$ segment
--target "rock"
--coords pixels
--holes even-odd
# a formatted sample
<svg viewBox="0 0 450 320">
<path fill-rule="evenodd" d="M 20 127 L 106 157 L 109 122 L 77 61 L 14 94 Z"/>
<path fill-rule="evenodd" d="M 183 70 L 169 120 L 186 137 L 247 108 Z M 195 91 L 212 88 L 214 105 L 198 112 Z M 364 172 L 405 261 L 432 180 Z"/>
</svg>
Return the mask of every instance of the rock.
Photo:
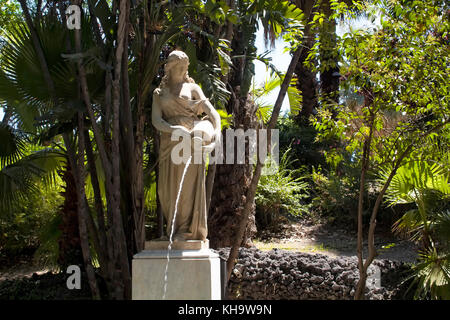
<svg viewBox="0 0 450 320">
<path fill-rule="evenodd" d="M 332 290 L 337 291 L 341 290 L 341 286 L 337 285 L 339 284 L 333 283 L 332 288 L 331 286 Z"/>
<path fill-rule="evenodd" d="M 352 257 L 345 257 L 333 258 L 318 254 L 294 253 L 281 250 L 266 252 L 253 249 L 241 249 L 239 259 L 234 269 L 230 283 L 229 289 L 237 299 L 353 299 L 355 285 L 359 276 L 357 266 L 357 259 Z M 397 286 L 393 284 L 388 290 L 385 282 L 381 288 L 367 288 L 367 298 L 376 300 L 388 299 L 398 292 Z M 378 269 L 385 275 L 388 271 L 395 274 L 395 270 L 399 269 L 399 265 L 387 260 L 373 262 Z M 222 256 L 228 255 L 229 249 L 224 248 L 217 251 Z M 391 283 L 399 280 L 392 277 Z M 240 295 L 236 296 L 239 291 Z"/>
</svg>

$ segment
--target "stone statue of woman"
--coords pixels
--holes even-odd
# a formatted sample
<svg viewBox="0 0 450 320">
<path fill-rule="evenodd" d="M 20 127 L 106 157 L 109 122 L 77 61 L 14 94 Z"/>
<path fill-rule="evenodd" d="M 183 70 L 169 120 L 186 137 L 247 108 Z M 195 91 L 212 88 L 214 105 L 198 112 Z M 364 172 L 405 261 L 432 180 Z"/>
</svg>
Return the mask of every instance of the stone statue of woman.
<svg viewBox="0 0 450 320">
<path fill-rule="evenodd" d="M 160 133 L 158 192 L 162 212 L 167 222 L 167 236 L 171 234 L 174 215 L 176 210 L 176 216 L 173 228 L 173 239 L 180 241 L 189 240 L 200 240 L 205 241 L 207 236 L 205 177 L 205 164 L 202 160 L 200 164 L 194 162 L 177 164 L 171 157 L 173 148 L 180 143 L 177 138 L 175 142 L 171 138 L 174 131 L 181 133 L 193 141 L 198 138 L 198 134 L 193 135 L 197 128 L 202 131 L 208 146 L 199 145 L 204 151 L 209 152 L 214 148 L 214 143 L 219 143 L 221 134 L 220 117 L 201 89 L 188 74 L 189 57 L 183 52 L 176 50 L 170 53 L 164 68 L 165 74 L 159 87 L 153 91 L 152 123 Z M 178 192 L 182 187 L 177 207 L 175 208 Z M 186 169 L 183 185 L 180 186 L 184 170 Z M 206 118 L 211 120 L 200 119 L 202 114 L 206 114 Z"/>
</svg>

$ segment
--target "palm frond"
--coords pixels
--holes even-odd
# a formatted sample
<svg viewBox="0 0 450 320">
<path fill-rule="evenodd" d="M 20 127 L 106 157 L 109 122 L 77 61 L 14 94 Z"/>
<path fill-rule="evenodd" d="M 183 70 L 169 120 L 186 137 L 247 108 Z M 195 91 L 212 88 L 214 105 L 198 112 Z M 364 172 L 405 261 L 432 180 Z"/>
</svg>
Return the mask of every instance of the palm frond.
<svg viewBox="0 0 450 320">
<path fill-rule="evenodd" d="M 417 290 L 415 294 L 416 299 L 422 298 L 441 299 L 450 300 L 450 254 L 439 254 L 435 247 L 432 247 L 425 251 L 421 252 L 420 257 L 421 262 L 413 267 L 413 273 L 411 277 L 414 277 L 413 284 L 417 284 Z"/>
<path fill-rule="evenodd" d="M 0 205 L 1 211 L 7 211 L 17 203 L 25 199 L 32 194 L 36 193 L 38 190 L 35 182 L 39 180 L 43 180 L 45 185 L 54 185 L 56 181 L 56 177 L 57 171 L 65 164 L 66 158 L 62 154 L 51 149 L 45 149 L 32 152 L 18 160 L 0 169 Z"/>
<path fill-rule="evenodd" d="M 0 145 L 0 168 L 12 163 L 18 160 L 23 156 L 26 145 L 26 140 L 24 136 L 18 131 L 7 125 L 0 123 L 0 141 L 2 142 Z"/>
<path fill-rule="evenodd" d="M 408 163 L 399 169 L 392 180 L 390 185 L 386 192 L 386 198 L 391 206 L 397 203 L 409 203 L 416 202 L 418 196 L 425 197 L 431 197 L 434 193 L 430 191 L 433 190 L 444 195 L 450 195 L 449 174 L 449 170 L 435 163 L 431 163 L 424 161 L 414 161 Z M 380 171 L 381 178 L 379 182 L 383 183 L 386 181 L 390 171 L 389 169 L 384 169 Z"/>
</svg>

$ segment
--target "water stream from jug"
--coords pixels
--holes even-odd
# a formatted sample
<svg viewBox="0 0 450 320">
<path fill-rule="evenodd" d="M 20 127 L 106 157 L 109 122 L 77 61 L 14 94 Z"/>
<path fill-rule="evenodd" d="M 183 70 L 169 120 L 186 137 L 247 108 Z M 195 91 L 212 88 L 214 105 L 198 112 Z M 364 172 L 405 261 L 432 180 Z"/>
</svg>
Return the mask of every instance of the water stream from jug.
<svg viewBox="0 0 450 320">
<path fill-rule="evenodd" d="M 190 156 L 186 163 L 182 176 L 177 196 L 175 204 L 174 212 L 172 221 L 171 230 L 169 238 L 169 244 L 167 254 L 167 259 L 164 276 L 164 284 L 163 301 L 166 297 L 168 280 L 168 271 L 170 256 L 170 252 L 172 247 L 173 241 L 173 237 L 175 221 L 178 207 L 179 198 L 180 198 L 184 180 L 187 170 L 191 162 L 192 156 Z"/>
</svg>

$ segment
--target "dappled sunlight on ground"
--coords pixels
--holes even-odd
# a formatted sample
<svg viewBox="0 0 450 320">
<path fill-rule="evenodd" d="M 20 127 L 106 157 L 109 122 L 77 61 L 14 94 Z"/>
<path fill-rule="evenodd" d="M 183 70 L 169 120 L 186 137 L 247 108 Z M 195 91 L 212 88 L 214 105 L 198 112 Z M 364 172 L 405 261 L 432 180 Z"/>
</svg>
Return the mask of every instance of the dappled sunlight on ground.
<svg viewBox="0 0 450 320">
<path fill-rule="evenodd" d="M 297 222 L 287 225 L 282 228 L 283 232 L 271 233 L 264 233 L 260 238 L 253 241 L 254 245 L 259 249 L 265 251 L 276 249 L 309 253 L 318 253 L 333 257 L 342 256 L 356 256 L 356 233 L 352 233 L 345 230 L 333 227 L 324 223 L 314 223 L 308 221 L 304 222 Z M 384 234 L 377 234 L 375 237 L 375 244 L 379 254 L 377 259 L 387 259 L 395 261 L 410 262 L 414 262 L 418 256 L 416 245 L 412 242 Z M 363 255 L 366 255 L 366 248 Z"/>
</svg>

